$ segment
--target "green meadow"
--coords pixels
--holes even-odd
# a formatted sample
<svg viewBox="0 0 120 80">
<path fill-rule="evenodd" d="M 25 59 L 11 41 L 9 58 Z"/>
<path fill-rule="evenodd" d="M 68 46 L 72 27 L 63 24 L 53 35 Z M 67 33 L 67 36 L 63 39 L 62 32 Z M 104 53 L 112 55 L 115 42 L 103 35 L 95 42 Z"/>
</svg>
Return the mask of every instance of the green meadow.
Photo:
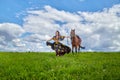
<svg viewBox="0 0 120 80">
<path fill-rule="evenodd" d="M 0 80 L 120 80 L 120 53 L 118 52 L 81 52 L 76 54 L 69 53 L 71 54 L 66 54 L 63 56 L 55 56 L 55 53 L 35 52 L 0 52 Z"/>
</svg>

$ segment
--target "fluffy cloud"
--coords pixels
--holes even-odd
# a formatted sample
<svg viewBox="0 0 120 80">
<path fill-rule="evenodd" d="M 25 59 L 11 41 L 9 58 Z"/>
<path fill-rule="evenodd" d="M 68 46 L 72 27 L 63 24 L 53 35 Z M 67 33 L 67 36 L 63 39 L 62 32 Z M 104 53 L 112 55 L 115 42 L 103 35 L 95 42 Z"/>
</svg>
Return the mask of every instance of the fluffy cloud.
<svg viewBox="0 0 120 80">
<path fill-rule="evenodd" d="M 83 44 L 86 48 L 85 51 L 120 51 L 120 8 L 120 4 L 116 5 L 114 5 L 114 6 L 108 9 L 105 8 L 103 11 L 99 12 L 80 12 L 80 11 L 72 13 L 62 10 L 61 11 L 51 7 L 52 6 L 45 6 L 43 10 L 36 10 L 28 11 L 28 17 L 27 15 L 24 19 L 24 23 L 22 27 L 18 25 L 9 23 L 0 24 L 0 49 L 2 50 L 5 46 L 3 45 L 7 45 L 10 47 L 5 48 L 6 50 L 10 49 L 14 51 L 52 51 L 50 48 L 45 45 L 46 40 L 50 39 L 53 35 L 54 36 L 56 30 L 58 30 L 60 31 L 62 35 L 69 35 L 71 29 L 75 29 L 76 30 L 76 34 L 80 36 L 82 39 L 82 46 Z M 24 34 L 27 33 L 32 33 L 26 36 Z M 12 43 L 12 45 L 9 43 L 8 45 L 7 40 L 8 41 Z M 66 44 L 66 38 L 65 41 L 62 42 Z M 23 35 L 22 36 L 22 37 L 19 36 Z M 69 42 L 70 44 L 70 39 Z"/>
<path fill-rule="evenodd" d="M 113 7 L 109 9 L 105 9 L 101 12 L 96 12 L 92 13 L 88 12 L 79 12 L 81 16 L 85 17 L 84 18 L 84 21 L 86 21 L 86 24 L 90 26 L 86 29 L 89 29 L 90 33 L 91 32 L 93 33 L 89 35 L 89 39 L 87 40 L 92 41 L 94 42 L 91 44 L 89 45 L 92 45 L 91 47 L 93 49 L 99 50 L 102 51 L 120 51 L 120 44 L 119 46 L 120 40 L 120 22 L 119 24 L 120 20 L 120 17 L 117 15 L 120 14 L 120 5 L 117 5 L 113 6 Z M 94 44 L 93 46 L 92 44 Z"/>
<path fill-rule="evenodd" d="M 11 52 L 11 48 L 13 50 L 12 48 L 15 48 L 13 47 L 11 47 L 17 43 L 15 43 L 13 44 L 14 39 L 18 38 L 19 37 L 25 32 L 22 28 L 22 27 L 16 24 L 10 23 L 4 23 L 0 24 L 0 46 L 1 44 L 0 49 L 1 50 L 5 51 L 3 50 L 8 51 L 10 50 Z"/>
<path fill-rule="evenodd" d="M 24 31 L 19 25 L 11 23 L 3 23 L 1 24 L 0 25 L 0 35 L 4 37 L 4 38 L 8 40 L 12 40 L 12 39 L 22 35 L 22 34 Z"/>
<path fill-rule="evenodd" d="M 45 10 L 28 11 L 29 15 L 23 20 L 25 20 L 24 29 L 32 32 L 38 34 L 33 36 L 35 37 L 30 40 L 35 39 L 33 40 L 37 42 L 37 40 L 38 38 L 39 39 L 38 42 L 44 39 L 41 39 L 43 35 L 52 36 L 56 30 L 60 30 L 61 34 L 65 35 L 69 35 L 66 30 L 68 30 L 69 33 L 70 31 L 70 29 L 76 29 L 76 33 L 82 38 L 83 42 L 82 44 L 86 46 L 87 50 L 104 51 L 119 51 L 120 49 L 119 40 L 120 42 L 119 32 L 120 34 L 120 22 L 119 24 L 120 19 L 119 15 L 120 9 L 120 5 L 116 5 L 109 9 L 104 9 L 103 11 L 99 12 L 82 12 L 78 11 L 77 13 L 72 13 L 64 11 L 60 11 L 49 6 L 45 6 L 44 9 Z M 37 39 L 36 40 L 35 38 L 36 37 Z M 40 36 L 37 36 L 38 35 Z"/>
</svg>

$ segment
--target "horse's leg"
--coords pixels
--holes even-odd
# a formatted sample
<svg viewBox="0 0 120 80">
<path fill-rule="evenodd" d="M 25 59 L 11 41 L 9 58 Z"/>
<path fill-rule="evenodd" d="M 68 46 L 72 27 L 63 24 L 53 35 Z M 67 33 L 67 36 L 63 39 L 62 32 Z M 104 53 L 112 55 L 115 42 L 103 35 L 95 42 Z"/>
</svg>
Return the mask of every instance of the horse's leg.
<svg viewBox="0 0 120 80">
<path fill-rule="evenodd" d="M 77 53 L 77 45 L 75 48 L 75 52 Z"/>
<path fill-rule="evenodd" d="M 74 47 L 72 45 L 72 53 L 75 53 L 73 51 Z"/>
<path fill-rule="evenodd" d="M 78 51 L 80 52 L 80 44 L 78 47 Z"/>
</svg>

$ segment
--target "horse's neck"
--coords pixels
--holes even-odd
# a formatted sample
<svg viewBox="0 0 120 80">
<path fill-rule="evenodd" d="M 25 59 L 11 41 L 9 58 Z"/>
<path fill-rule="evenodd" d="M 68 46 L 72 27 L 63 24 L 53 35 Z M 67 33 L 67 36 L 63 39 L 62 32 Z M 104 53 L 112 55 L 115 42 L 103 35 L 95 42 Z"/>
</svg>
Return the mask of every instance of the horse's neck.
<svg viewBox="0 0 120 80">
<path fill-rule="evenodd" d="M 76 36 L 75 36 L 71 38 L 72 42 L 74 42 L 76 38 Z"/>
</svg>

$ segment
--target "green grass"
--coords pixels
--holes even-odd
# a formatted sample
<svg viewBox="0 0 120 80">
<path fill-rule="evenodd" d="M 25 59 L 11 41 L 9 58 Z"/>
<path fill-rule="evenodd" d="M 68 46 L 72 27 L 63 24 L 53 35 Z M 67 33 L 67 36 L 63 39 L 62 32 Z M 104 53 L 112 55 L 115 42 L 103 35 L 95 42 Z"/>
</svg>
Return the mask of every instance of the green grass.
<svg viewBox="0 0 120 80">
<path fill-rule="evenodd" d="M 70 53 L 63 56 L 57 57 L 56 58 L 55 53 L 32 53 L 31 51 L 31 53 L 5 52 L 0 52 L 0 80 L 120 80 L 120 54 L 116 52 L 82 52 L 74 55 Z"/>
</svg>

